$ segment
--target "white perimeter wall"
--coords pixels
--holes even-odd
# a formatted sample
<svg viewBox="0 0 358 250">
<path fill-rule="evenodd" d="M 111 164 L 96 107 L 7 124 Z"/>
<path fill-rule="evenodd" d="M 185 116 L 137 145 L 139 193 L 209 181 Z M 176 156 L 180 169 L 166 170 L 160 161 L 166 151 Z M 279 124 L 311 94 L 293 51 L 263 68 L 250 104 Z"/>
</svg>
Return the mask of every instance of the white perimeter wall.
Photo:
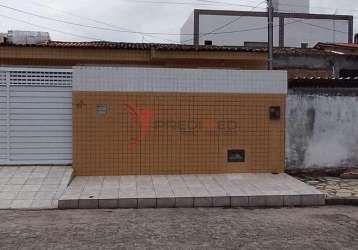
<svg viewBox="0 0 358 250">
<path fill-rule="evenodd" d="M 287 99 L 286 148 L 287 168 L 325 168 L 354 167 L 358 166 L 358 97 L 354 96 L 327 96 L 329 95 L 290 94 Z"/>
<path fill-rule="evenodd" d="M 164 68 L 123 67 L 84 67 L 74 67 L 73 72 L 73 91 L 123 91 L 146 92 L 192 92 L 215 93 L 246 93 L 287 94 L 287 71 L 245 70 L 202 69 Z"/>
</svg>

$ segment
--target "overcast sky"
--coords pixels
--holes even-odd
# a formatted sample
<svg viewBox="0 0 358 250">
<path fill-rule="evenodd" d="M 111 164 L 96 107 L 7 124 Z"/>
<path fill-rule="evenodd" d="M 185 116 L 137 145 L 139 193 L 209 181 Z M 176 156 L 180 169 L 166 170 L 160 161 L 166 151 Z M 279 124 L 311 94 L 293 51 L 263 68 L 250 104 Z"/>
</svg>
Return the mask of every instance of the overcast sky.
<svg viewBox="0 0 358 250">
<path fill-rule="evenodd" d="M 126 33 L 117 30 L 129 30 L 137 32 L 178 34 L 182 25 L 188 17 L 194 8 L 209 9 L 219 9 L 250 10 L 263 0 L 0 0 L 0 28 L 0 32 L 7 32 L 7 30 L 25 30 L 46 31 L 50 32 L 52 40 L 76 41 L 87 41 L 97 39 L 111 41 L 136 42 L 164 42 L 179 41 L 179 36 L 173 35 L 147 35 Z M 358 21 L 358 0 L 311 0 L 311 13 L 347 14 L 356 15 Z M 104 30 L 67 24 L 34 16 L 19 12 L 19 10 L 43 16 L 87 26 L 110 29 L 118 31 Z M 263 10 L 266 4 L 262 3 L 256 10 Z M 1 5 L 17 9 L 18 11 L 7 9 Z M 358 32 L 358 22 L 355 22 L 355 31 Z"/>
</svg>

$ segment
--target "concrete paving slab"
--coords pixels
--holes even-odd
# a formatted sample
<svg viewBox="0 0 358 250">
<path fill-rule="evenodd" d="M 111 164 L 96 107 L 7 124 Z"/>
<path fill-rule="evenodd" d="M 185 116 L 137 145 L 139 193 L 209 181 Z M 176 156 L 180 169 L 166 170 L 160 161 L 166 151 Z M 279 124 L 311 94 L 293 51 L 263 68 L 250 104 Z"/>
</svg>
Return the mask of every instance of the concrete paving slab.
<svg viewBox="0 0 358 250">
<path fill-rule="evenodd" d="M 269 207 L 283 207 L 284 205 L 284 196 L 282 195 L 268 195 L 266 199 L 266 205 Z"/>
<path fill-rule="evenodd" d="M 230 207 L 231 205 L 231 200 L 230 196 L 223 196 L 221 197 L 213 197 L 213 201 L 211 202 L 213 202 L 212 206 L 215 207 Z"/>
<path fill-rule="evenodd" d="M 248 207 L 249 205 L 249 197 L 247 196 L 232 196 L 230 197 L 231 199 L 231 207 Z"/>
<path fill-rule="evenodd" d="M 59 203 L 59 207 L 64 208 L 71 208 L 75 207 L 82 208 L 140 208 L 183 207 L 266 207 L 301 206 L 309 206 L 324 205 L 325 195 L 313 188 L 285 174 L 220 174 L 218 175 L 202 175 L 136 176 L 104 177 L 75 177 L 71 184 L 67 188 L 60 198 Z M 73 201 L 78 199 L 78 205 Z"/>
<path fill-rule="evenodd" d="M 80 209 L 98 209 L 99 207 L 99 200 L 97 199 L 85 198 L 87 199 L 83 198 L 84 199 L 80 198 L 79 200 L 78 207 Z"/>
<path fill-rule="evenodd" d="M 1 192 L 0 193 L 0 200 L 11 200 L 15 199 L 18 193 L 18 191 L 3 191 Z"/>
<path fill-rule="evenodd" d="M 33 191 L 35 192 L 40 190 L 41 186 L 42 185 L 28 185 L 26 184 L 21 186 L 21 191 Z"/>
<path fill-rule="evenodd" d="M 58 208 L 61 209 L 78 209 L 79 207 L 79 199 L 75 198 L 75 199 L 68 198 L 66 197 L 62 197 L 58 202 Z"/>
<path fill-rule="evenodd" d="M 122 198 L 118 199 L 118 207 L 121 208 L 138 208 L 138 198 Z"/>
<path fill-rule="evenodd" d="M 54 200 L 33 200 L 33 202 L 31 204 L 31 208 L 36 209 L 50 209 L 48 208 L 52 209 L 56 208 L 59 206 L 54 206 L 53 201 Z"/>
<path fill-rule="evenodd" d="M 191 195 L 190 191 L 184 181 L 181 177 L 182 176 L 174 175 L 172 176 L 168 176 L 167 179 L 172 191 L 173 191 L 174 197 L 191 197 Z"/>
<path fill-rule="evenodd" d="M 251 207 L 266 207 L 267 205 L 267 196 L 263 195 L 256 195 L 256 192 L 255 195 L 250 196 L 247 198 L 249 198 L 248 202 L 249 201 L 248 205 Z"/>
<path fill-rule="evenodd" d="M 176 203 L 176 201 L 174 197 L 169 197 L 171 198 L 157 198 L 156 203 L 157 201 L 156 207 L 159 208 L 174 208 Z"/>
<path fill-rule="evenodd" d="M 32 200 L 28 199 L 25 199 L 21 200 L 13 200 L 10 207 L 12 209 L 27 209 L 31 208 Z"/>
<path fill-rule="evenodd" d="M 37 193 L 38 192 L 30 191 L 22 191 L 18 192 L 18 193 L 16 197 L 16 199 L 21 200 L 30 200 L 34 199 L 34 198 Z"/>
<path fill-rule="evenodd" d="M 295 195 L 284 195 L 284 206 L 292 207 L 293 206 L 300 206 L 302 205 L 301 200 L 301 196 L 299 195 L 293 194 Z"/>
<path fill-rule="evenodd" d="M 156 198 L 138 198 L 138 208 L 156 208 Z"/>
<path fill-rule="evenodd" d="M 0 199 L 0 209 L 9 209 L 11 206 L 11 204 L 13 200 L 10 200 Z"/>
<path fill-rule="evenodd" d="M 57 200 L 64 192 L 72 176 L 72 168 L 68 166 L 55 166 L 51 167 L 41 166 L 30 166 L 14 167 L 0 167 L 1 184 L 0 185 L 0 208 L 27 209 L 52 209 L 58 207 Z"/>
<path fill-rule="evenodd" d="M 97 200 L 99 201 L 99 208 L 102 209 L 114 209 L 119 207 L 118 200 L 119 199 L 101 199 Z"/>
<path fill-rule="evenodd" d="M 194 197 L 194 207 L 213 207 L 213 197 Z"/>
</svg>

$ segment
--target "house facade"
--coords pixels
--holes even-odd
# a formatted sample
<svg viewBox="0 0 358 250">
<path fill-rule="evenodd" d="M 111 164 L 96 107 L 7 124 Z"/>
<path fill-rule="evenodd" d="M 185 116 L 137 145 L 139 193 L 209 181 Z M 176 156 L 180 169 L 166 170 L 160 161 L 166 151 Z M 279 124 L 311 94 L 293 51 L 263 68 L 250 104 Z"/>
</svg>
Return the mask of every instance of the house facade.
<svg viewBox="0 0 358 250">
<path fill-rule="evenodd" d="M 260 70 L 266 69 L 267 49 L 239 47 L 120 43 L 97 42 L 93 43 L 49 42 L 44 44 L 28 45 L 0 44 L 0 165 L 39 164 L 73 164 L 73 107 L 76 103 L 74 112 L 80 114 L 77 105 L 86 104 L 79 101 L 73 103 L 73 67 L 79 66 L 114 67 L 134 67 L 138 69 L 149 68 L 172 68 L 201 70 L 206 69 L 223 69 L 223 71 L 235 69 Z M 274 68 L 288 71 L 289 87 L 286 112 L 287 131 L 285 137 L 291 139 L 286 145 L 286 158 L 287 168 L 345 167 L 356 162 L 356 147 L 354 143 L 355 137 L 347 135 L 355 135 L 356 113 L 354 108 L 358 98 L 349 93 L 357 90 L 354 84 L 356 80 L 351 80 L 352 84 L 345 86 L 344 91 L 339 88 L 341 81 L 332 87 L 326 85 L 330 80 L 338 77 L 342 69 L 358 69 L 356 55 L 337 54 L 317 48 L 304 49 L 296 48 L 275 48 Z M 327 144 L 325 130 L 340 139 L 329 142 L 337 148 L 341 145 L 339 158 L 325 158 L 326 153 L 319 151 L 315 145 Z M 93 103 L 93 114 L 107 110 L 100 104 L 109 104 L 100 102 L 98 107 Z M 319 84 L 307 85 L 299 78 L 309 79 Z M 311 157 L 314 152 L 321 152 L 320 157 Z M 152 97 L 154 107 L 159 102 Z M 212 96 L 206 96 L 202 102 L 209 100 Z M 151 144 L 143 145 L 151 150 Z M 340 111 L 343 109 L 348 110 L 344 114 Z M 85 134 L 85 138 L 94 138 Z M 114 159 L 106 158 L 111 163 Z M 94 89 L 95 98 L 98 91 Z M 193 158 L 193 162 L 201 160 Z M 298 84 L 292 85 L 292 80 Z M 178 97 L 174 100 L 186 97 Z M 329 106 L 330 112 L 326 112 Z"/>
</svg>

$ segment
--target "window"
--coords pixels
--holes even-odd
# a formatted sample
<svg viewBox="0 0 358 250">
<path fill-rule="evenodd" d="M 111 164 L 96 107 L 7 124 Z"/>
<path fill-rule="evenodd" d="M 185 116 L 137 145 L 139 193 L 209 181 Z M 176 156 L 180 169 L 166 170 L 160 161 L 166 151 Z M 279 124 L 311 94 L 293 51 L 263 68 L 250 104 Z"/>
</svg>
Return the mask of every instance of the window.
<svg viewBox="0 0 358 250">
<path fill-rule="evenodd" d="M 301 48 L 305 49 L 308 48 L 308 43 L 301 43 Z"/>
<path fill-rule="evenodd" d="M 204 43 L 206 45 L 212 45 L 212 41 L 210 40 L 205 40 Z"/>
</svg>

